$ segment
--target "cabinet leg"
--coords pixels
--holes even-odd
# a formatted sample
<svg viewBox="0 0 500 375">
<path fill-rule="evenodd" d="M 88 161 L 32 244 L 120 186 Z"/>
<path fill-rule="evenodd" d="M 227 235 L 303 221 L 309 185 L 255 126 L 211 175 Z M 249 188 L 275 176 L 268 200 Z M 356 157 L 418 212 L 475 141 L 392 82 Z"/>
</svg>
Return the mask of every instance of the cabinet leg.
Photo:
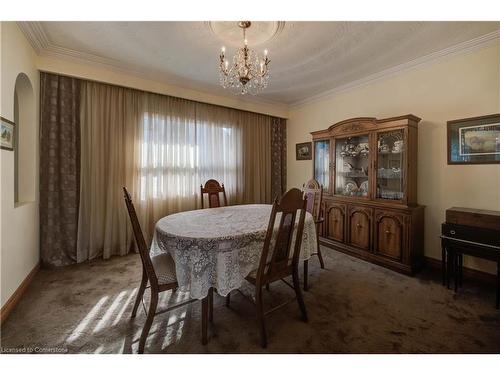
<svg viewBox="0 0 500 375">
<path fill-rule="evenodd" d="M 449 290 L 450 287 L 450 281 L 452 270 L 452 251 L 448 247 L 446 257 L 447 257 L 446 268 L 446 285 Z"/>
<path fill-rule="evenodd" d="M 463 283 L 463 253 L 461 253 L 459 259 L 459 286 L 462 287 Z"/>
<path fill-rule="evenodd" d="M 457 292 L 458 290 L 459 271 L 459 260 L 460 254 L 456 253 L 454 255 L 453 265 L 454 269 L 454 291 Z"/>
<path fill-rule="evenodd" d="M 497 280 L 496 297 L 496 308 L 499 309 L 500 309 L 500 260 L 498 261 L 497 262 Z"/>
<path fill-rule="evenodd" d="M 443 286 L 446 285 L 446 247 L 444 246 L 442 246 L 442 284 Z"/>
</svg>

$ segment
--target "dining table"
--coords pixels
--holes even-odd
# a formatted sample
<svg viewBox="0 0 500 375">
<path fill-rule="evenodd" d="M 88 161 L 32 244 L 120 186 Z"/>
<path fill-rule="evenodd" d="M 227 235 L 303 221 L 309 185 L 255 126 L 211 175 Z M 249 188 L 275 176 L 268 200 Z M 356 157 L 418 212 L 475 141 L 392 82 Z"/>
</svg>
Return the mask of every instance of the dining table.
<svg viewBox="0 0 500 375">
<path fill-rule="evenodd" d="M 170 254 L 174 261 L 180 292 L 189 293 L 190 298 L 202 300 L 202 315 L 205 314 L 207 299 L 211 290 L 216 290 L 219 295 L 226 296 L 232 291 L 240 288 L 249 273 L 258 268 L 271 213 L 272 205 L 264 204 L 246 204 L 180 212 L 163 217 L 156 224 L 151 249 L 151 257 L 165 252 Z M 316 227 L 312 215 L 306 212 L 299 260 L 307 260 L 317 249 Z M 207 331 L 206 324 L 202 324 L 203 340 L 206 344 Z M 276 234 L 279 224 L 278 217 L 274 228 Z"/>
</svg>

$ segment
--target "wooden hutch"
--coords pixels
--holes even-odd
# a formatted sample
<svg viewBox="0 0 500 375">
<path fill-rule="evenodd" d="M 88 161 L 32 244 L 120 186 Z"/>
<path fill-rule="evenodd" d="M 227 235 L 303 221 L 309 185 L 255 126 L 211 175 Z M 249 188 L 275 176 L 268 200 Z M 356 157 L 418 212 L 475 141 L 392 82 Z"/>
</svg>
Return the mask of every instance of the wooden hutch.
<svg viewBox="0 0 500 375">
<path fill-rule="evenodd" d="M 423 264 L 424 218 L 424 207 L 417 204 L 417 127 L 420 119 L 412 114 L 388 119 L 362 118 L 355 118 L 336 123 L 325 130 L 312 132 L 314 148 L 314 178 L 324 186 L 324 196 L 322 206 L 324 221 L 320 228 L 321 243 L 332 248 L 358 257 L 403 273 L 411 274 Z"/>
</svg>

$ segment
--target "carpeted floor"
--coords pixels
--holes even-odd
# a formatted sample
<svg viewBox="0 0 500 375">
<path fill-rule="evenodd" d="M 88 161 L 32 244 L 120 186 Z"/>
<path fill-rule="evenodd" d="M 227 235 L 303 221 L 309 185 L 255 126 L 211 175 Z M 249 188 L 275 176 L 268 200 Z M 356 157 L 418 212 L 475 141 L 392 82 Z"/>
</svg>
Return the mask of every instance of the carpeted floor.
<svg viewBox="0 0 500 375">
<path fill-rule="evenodd" d="M 462 290 L 457 294 L 441 286 L 439 275 L 429 270 L 422 272 L 415 277 L 408 277 L 325 248 L 327 270 L 321 270 L 316 259 L 310 262 L 310 291 L 304 294 L 310 322 L 305 323 L 300 320 L 298 307 L 295 302 L 267 316 L 268 350 L 261 349 L 252 304 L 237 293 L 232 293 L 231 308 L 225 307 L 223 298 L 215 296 L 214 322 L 209 331 L 210 338 L 207 346 L 201 346 L 201 303 L 197 302 L 156 317 L 147 342 L 146 353 L 500 353 L 500 311 L 494 308 L 494 285 L 482 285 L 466 279 Z M 41 270 L 25 295 L 3 326 L 1 334 L 1 349 L 24 348 L 45 352 L 96 353 L 127 353 L 136 352 L 141 329 L 145 319 L 144 313 L 140 312 L 135 320 L 130 321 L 130 313 L 141 274 L 140 259 L 136 253 L 128 256 L 52 270 Z M 293 295 L 292 290 L 282 283 L 274 283 L 266 294 L 268 305 L 277 304 Z M 166 293 L 162 301 L 178 300 L 183 296 Z"/>
</svg>

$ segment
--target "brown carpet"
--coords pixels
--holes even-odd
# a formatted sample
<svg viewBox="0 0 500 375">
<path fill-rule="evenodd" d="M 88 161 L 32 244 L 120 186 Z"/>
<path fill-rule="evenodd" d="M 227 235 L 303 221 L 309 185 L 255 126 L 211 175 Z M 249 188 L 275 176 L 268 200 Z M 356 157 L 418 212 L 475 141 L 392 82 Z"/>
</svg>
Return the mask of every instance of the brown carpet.
<svg viewBox="0 0 500 375">
<path fill-rule="evenodd" d="M 231 308 L 225 307 L 223 298 L 215 296 L 214 322 L 209 331 L 210 336 L 208 346 L 201 346 L 200 301 L 155 318 L 146 346 L 146 353 L 500 353 L 500 311 L 494 308 L 494 287 L 465 279 L 463 289 L 457 294 L 440 285 L 440 275 L 426 269 L 415 277 L 408 277 L 325 248 L 326 270 L 321 270 L 316 259 L 310 262 L 310 291 L 304 294 L 309 317 L 309 323 L 300 322 L 298 306 L 295 302 L 267 316 L 268 339 L 269 343 L 266 350 L 261 349 L 252 304 L 236 292 L 232 294 Z M 124 257 L 50 270 L 41 270 L 25 295 L 3 326 L 1 334 L 1 344 L 3 352 L 17 348 L 47 352 L 51 351 L 77 353 L 135 353 L 145 316 L 140 310 L 136 319 L 131 322 L 130 314 L 140 277 L 140 260 L 137 254 Z M 294 294 L 284 283 L 275 283 L 265 295 L 268 305 L 278 304 Z M 163 303 L 183 297 L 178 294 L 165 293 Z"/>
</svg>

